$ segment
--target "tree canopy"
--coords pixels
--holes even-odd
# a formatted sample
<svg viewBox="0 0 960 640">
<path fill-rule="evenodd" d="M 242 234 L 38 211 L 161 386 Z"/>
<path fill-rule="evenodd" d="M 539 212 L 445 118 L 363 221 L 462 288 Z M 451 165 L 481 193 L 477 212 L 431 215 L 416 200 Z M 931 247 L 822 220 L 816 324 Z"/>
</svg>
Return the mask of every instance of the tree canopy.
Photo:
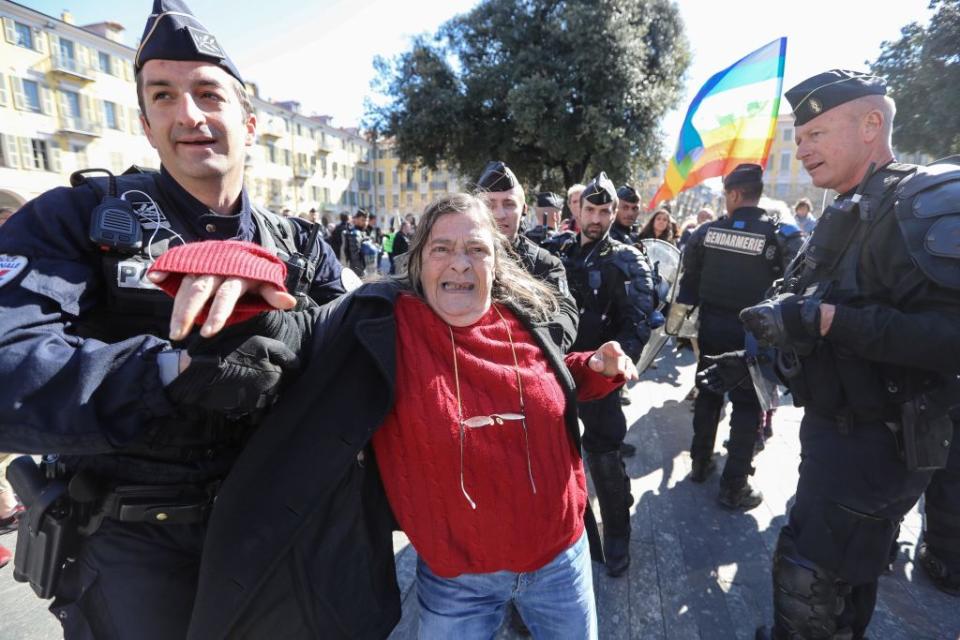
<svg viewBox="0 0 960 640">
<path fill-rule="evenodd" d="M 415 39 L 411 49 L 392 60 L 378 59 L 374 87 L 386 100 L 368 110 L 367 125 L 382 135 L 392 137 L 402 161 L 434 167 L 442 161 L 467 176 L 477 176 L 487 160 L 502 159 L 530 186 L 557 188 L 582 181 L 593 171 L 604 169 L 614 180 L 625 180 L 637 168 L 647 168 L 661 159 L 660 119 L 678 101 L 682 77 L 689 63 L 689 49 L 677 7 L 669 0 L 484 0 L 472 10 L 445 23 L 434 36 Z"/>
<path fill-rule="evenodd" d="M 939 157 L 960 153 L 960 69 L 960 0 L 933 0 L 929 7 L 937 11 L 927 27 L 914 22 L 902 28 L 900 40 L 882 43 L 880 56 L 871 66 L 873 73 L 887 77 L 889 94 L 897 101 L 897 112 L 894 123 L 894 145 L 902 151 L 927 153 Z"/>
</svg>

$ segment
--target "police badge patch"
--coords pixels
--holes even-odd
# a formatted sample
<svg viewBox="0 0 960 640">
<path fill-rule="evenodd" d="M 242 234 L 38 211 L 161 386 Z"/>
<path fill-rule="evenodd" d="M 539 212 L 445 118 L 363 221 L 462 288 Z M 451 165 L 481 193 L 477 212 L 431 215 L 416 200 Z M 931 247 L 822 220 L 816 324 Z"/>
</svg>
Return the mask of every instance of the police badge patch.
<svg viewBox="0 0 960 640">
<path fill-rule="evenodd" d="M 23 256 L 0 254 L 0 287 L 4 286 L 11 281 L 25 268 L 28 263 L 27 258 Z"/>
<path fill-rule="evenodd" d="M 222 59 L 226 57 L 219 45 L 215 37 L 211 34 L 188 26 L 187 29 L 198 53 L 205 55 Z"/>
<path fill-rule="evenodd" d="M 775 244 L 770 244 L 765 251 L 764 256 L 766 260 L 771 261 L 773 260 L 776 254 L 776 250 L 777 248 Z"/>
</svg>

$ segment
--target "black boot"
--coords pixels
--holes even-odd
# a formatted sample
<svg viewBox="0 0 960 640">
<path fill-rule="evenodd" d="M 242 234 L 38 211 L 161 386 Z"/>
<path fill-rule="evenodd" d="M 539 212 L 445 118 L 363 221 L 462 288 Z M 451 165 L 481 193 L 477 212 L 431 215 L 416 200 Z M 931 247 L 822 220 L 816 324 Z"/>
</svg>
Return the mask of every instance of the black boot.
<svg viewBox="0 0 960 640">
<path fill-rule="evenodd" d="M 698 483 L 704 483 L 716 469 L 716 464 L 712 456 L 705 458 L 694 458 L 692 464 L 692 470 L 690 474 L 691 481 Z"/>
<path fill-rule="evenodd" d="M 601 453 L 588 453 L 587 460 L 599 503 L 603 527 L 603 548 L 608 576 L 617 577 L 623 575 L 630 565 L 629 549 L 630 529 L 629 508 L 633 501 L 630 491 L 629 479 L 626 474 L 620 450 Z"/>
<path fill-rule="evenodd" d="M 729 509 L 738 510 L 749 510 L 761 505 L 763 498 L 762 493 L 751 486 L 745 477 L 729 480 L 725 479 L 721 479 L 719 495 L 718 500 L 721 505 Z"/>
<path fill-rule="evenodd" d="M 952 575 L 949 569 L 941 559 L 936 556 L 929 546 L 927 542 L 923 542 L 917 547 L 916 561 L 925 571 L 936 587 L 945 593 L 955 597 L 960 596 L 960 575 Z"/>
</svg>

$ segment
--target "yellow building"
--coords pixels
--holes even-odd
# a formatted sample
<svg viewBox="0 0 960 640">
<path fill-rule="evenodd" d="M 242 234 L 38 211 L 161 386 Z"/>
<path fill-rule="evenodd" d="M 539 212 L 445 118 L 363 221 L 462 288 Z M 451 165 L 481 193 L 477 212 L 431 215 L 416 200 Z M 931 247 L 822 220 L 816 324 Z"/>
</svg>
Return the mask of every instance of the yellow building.
<svg viewBox="0 0 960 640">
<path fill-rule="evenodd" d="M 419 216 L 427 204 L 444 194 L 454 192 L 469 190 L 469 186 L 465 180 L 442 164 L 435 171 L 415 165 L 401 163 L 397 152 L 391 140 L 382 140 L 374 145 L 373 154 L 375 159 L 373 168 L 377 190 L 374 210 L 387 218 L 402 216 L 410 213 Z"/>
<path fill-rule="evenodd" d="M 143 135 L 139 122 L 132 66 L 134 50 L 119 42 L 123 27 L 110 21 L 78 27 L 67 12 L 57 19 L 6 0 L 0 0 L 3 35 L 0 45 L 0 142 L 0 206 L 17 207 L 48 189 L 66 184 L 68 175 L 79 168 L 102 167 L 118 172 L 133 164 L 158 166 L 158 159 Z"/>
</svg>

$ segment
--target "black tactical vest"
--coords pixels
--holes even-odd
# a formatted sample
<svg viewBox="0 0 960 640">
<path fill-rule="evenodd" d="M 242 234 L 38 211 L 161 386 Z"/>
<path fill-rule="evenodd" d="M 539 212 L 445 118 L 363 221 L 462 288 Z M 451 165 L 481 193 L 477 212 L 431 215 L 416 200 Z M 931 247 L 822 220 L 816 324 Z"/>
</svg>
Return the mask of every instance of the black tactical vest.
<svg viewBox="0 0 960 640">
<path fill-rule="evenodd" d="M 782 273 L 780 249 L 776 239 L 777 226 L 761 208 L 740 208 L 730 216 L 710 224 L 704 237 L 702 270 L 700 280 L 699 298 L 702 305 L 716 309 L 735 312 L 761 301 L 774 280 Z"/>
<path fill-rule="evenodd" d="M 157 185 L 154 173 L 116 176 L 117 192 L 124 195 L 139 220 L 143 234 L 143 247 L 130 255 L 108 250 L 102 253 L 100 268 L 105 303 L 82 314 L 77 320 L 76 334 L 114 344 L 138 335 L 168 336 L 173 300 L 145 278 L 147 269 L 168 248 L 198 240 Z M 179 410 L 173 415 L 152 421 L 138 438 L 122 447 L 116 454 L 65 458 L 70 469 L 90 469 L 103 477 L 143 483 L 201 482 L 225 472 L 231 459 L 253 427 L 253 420 L 230 421 L 221 416 L 194 410 Z M 270 212 L 254 207 L 253 216 L 262 246 L 282 258 L 297 251 L 295 233 L 290 222 Z M 98 194 L 105 194 L 106 181 L 88 180 Z"/>
</svg>

